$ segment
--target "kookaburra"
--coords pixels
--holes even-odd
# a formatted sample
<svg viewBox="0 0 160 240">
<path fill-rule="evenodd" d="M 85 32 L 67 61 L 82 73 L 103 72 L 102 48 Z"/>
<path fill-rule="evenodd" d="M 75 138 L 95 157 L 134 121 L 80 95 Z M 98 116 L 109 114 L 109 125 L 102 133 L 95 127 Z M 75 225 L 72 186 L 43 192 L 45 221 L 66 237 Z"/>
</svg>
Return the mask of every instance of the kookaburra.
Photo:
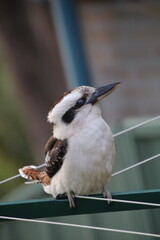
<svg viewBox="0 0 160 240">
<path fill-rule="evenodd" d="M 75 207 L 74 198 L 75 195 L 88 195 L 94 193 L 103 192 L 104 197 L 111 197 L 109 193 L 106 189 L 106 185 L 111 176 L 115 160 L 115 148 L 114 141 L 111 130 L 107 123 L 103 120 L 99 103 L 105 97 L 115 90 L 120 83 L 118 82 L 97 88 L 86 86 L 81 86 L 64 93 L 64 95 L 58 99 L 51 110 L 48 115 L 48 122 L 53 125 L 53 134 L 45 146 L 45 171 L 39 171 L 33 166 L 27 166 L 20 169 L 19 171 L 22 177 L 42 184 L 45 192 L 53 195 L 54 198 L 62 198 L 64 195 L 68 197 L 70 207 Z"/>
</svg>

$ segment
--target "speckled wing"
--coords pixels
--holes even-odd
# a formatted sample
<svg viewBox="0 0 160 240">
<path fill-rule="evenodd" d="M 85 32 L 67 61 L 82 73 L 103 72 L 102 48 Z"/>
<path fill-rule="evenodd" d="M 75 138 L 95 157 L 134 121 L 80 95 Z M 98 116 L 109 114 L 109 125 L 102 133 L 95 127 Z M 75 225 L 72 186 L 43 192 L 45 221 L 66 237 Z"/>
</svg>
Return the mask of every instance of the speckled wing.
<svg viewBox="0 0 160 240">
<path fill-rule="evenodd" d="M 48 141 L 45 147 L 45 170 L 47 174 L 50 178 L 52 177 L 58 172 L 62 165 L 64 160 L 65 155 L 67 151 L 68 143 L 67 139 L 61 140 L 59 140 L 55 138 L 52 136 Z"/>
<path fill-rule="evenodd" d="M 20 169 L 19 170 L 21 176 L 26 179 L 31 180 L 33 181 L 31 182 L 26 182 L 29 183 L 41 183 L 46 186 L 50 184 L 51 178 L 58 172 L 62 165 L 64 160 L 65 155 L 67 151 L 68 143 L 66 139 L 64 140 L 60 140 L 56 139 L 52 136 L 53 137 L 50 137 L 45 147 L 45 171 L 40 171 L 34 166 L 26 166 Z"/>
</svg>

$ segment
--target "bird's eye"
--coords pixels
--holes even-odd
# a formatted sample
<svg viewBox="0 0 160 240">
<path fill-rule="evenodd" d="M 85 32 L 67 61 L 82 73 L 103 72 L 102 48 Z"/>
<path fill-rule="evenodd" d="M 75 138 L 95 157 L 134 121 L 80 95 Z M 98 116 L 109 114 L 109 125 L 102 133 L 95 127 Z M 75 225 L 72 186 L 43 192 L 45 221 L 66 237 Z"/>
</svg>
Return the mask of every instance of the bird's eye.
<svg viewBox="0 0 160 240">
<path fill-rule="evenodd" d="M 82 98 L 78 100 L 76 104 L 76 107 L 79 108 L 85 104 L 86 100 L 86 98 Z"/>
</svg>

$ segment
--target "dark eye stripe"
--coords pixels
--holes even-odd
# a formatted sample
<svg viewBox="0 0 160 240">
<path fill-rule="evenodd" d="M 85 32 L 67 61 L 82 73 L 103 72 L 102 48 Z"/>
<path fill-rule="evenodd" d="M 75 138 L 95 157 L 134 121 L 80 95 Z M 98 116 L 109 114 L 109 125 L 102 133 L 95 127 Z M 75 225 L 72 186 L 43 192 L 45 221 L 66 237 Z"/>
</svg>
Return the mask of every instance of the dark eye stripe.
<svg viewBox="0 0 160 240">
<path fill-rule="evenodd" d="M 74 107 L 71 108 L 67 111 L 66 112 L 63 116 L 62 119 L 62 121 L 68 124 L 72 122 L 76 114 L 76 109 L 77 109 L 81 107 L 85 104 L 86 100 L 86 97 L 84 97 L 78 100 L 77 101 Z"/>
<path fill-rule="evenodd" d="M 64 122 L 68 124 L 72 122 L 74 118 L 76 113 L 74 109 L 72 108 L 70 109 L 63 115 L 62 120 Z"/>
</svg>

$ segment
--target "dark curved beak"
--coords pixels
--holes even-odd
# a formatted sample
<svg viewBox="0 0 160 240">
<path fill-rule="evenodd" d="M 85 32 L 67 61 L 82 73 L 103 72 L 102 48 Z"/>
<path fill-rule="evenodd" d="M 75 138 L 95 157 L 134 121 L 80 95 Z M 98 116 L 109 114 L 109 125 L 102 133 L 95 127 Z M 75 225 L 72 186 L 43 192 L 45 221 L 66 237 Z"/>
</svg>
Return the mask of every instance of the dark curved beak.
<svg viewBox="0 0 160 240">
<path fill-rule="evenodd" d="M 114 91 L 121 83 L 122 82 L 118 82 L 114 83 L 104 86 L 97 88 L 90 98 L 88 100 L 86 103 L 87 104 L 95 104 L 95 103 L 100 101 Z"/>
</svg>

